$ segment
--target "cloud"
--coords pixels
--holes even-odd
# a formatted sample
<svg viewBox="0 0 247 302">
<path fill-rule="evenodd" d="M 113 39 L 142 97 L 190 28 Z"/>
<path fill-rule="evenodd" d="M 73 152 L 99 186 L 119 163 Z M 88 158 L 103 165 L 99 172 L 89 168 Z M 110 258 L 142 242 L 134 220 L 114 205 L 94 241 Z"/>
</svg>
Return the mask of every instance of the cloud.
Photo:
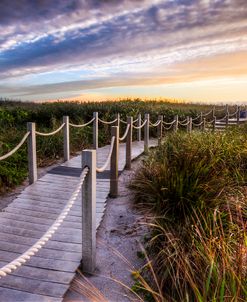
<svg viewBox="0 0 247 302">
<path fill-rule="evenodd" d="M 0 29 L 2 34 L 0 40 L 0 77 L 5 84 L 2 89 L 25 95 L 40 93 L 43 88 L 44 94 L 55 92 L 61 88 L 65 91 L 98 88 L 103 85 L 110 86 L 139 84 L 143 79 L 146 84 L 160 81 L 160 69 L 164 70 L 161 76 L 164 81 L 177 79 L 178 65 L 188 67 L 187 62 L 206 59 L 214 56 L 234 54 L 247 50 L 247 8 L 245 0 L 177 0 L 171 1 L 165 0 L 147 1 L 135 0 L 116 1 L 82 0 L 39 1 L 23 0 L 13 1 L 1 0 L 0 5 Z M 54 83 L 42 85 L 42 80 L 47 72 L 54 73 Z M 11 84 L 17 79 L 23 79 L 24 88 L 18 88 L 11 90 Z M 41 85 L 36 85 L 32 85 L 32 74 L 40 75 Z M 65 75 L 62 84 L 57 82 L 55 76 L 59 71 Z M 66 71 L 76 73 L 75 82 L 66 77 Z M 180 80 L 186 80 L 186 74 L 180 70 Z M 92 72 L 91 79 L 82 78 L 88 72 Z M 105 74 L 104 81 L 97 76 L 97 72 Z M 27 76 L 30 81 L 28 85 L 24 80 Z"/>
</svg>

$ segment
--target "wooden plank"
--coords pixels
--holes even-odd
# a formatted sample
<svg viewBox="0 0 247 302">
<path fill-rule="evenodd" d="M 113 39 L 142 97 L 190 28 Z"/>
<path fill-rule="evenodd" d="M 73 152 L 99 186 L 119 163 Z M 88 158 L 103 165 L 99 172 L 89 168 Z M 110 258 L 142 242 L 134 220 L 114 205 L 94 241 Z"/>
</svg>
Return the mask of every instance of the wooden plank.
<svg viewBox="0 0 247 302">
<path fill-rule="evenodd" d="M 33 294 L 22 291 L 17 290 L 8 288 L 0 287 L 0 293 L 1 301 L 6 302 L 62 302 L 62 298 L 58 298 L 41 295 Z"/>
<path fill-rule="evenodd" d="M 68 272 L 75 272 L 78 266 L 79 266 L 79 262 L 69 261 L 63 260 L 42 258 L 37 256 L 33 256 L 27 261 L 27 265 L 33 267 L 41 268 L 51 270 L 61 271 Z M 15 259 L 21 255 L 18 253 L 2 251 L 1 250 L 0 257 L 0 261 L 7 262 L 13 261 Z M 5 279 L 5 277 L 1 279 L 0 280 Z"/>
<path fill-rule="evenodd" d="M 44 247 L 35 254 L 36 255 L 41 258 L 63 260 L 80 262 L 81 258 L 81 252 L 77 252 L 65 251 L 55 250 L 47 248 L 45 244 Z M 0 251 L 12 252 L 21 254 L 25 252 L 29 247 L 30 249 L 30 245 L 25 245 L 21 243 L 5 242 L 7 241 L 0 240 Z"/>
<path fill-rule="evenodd" d="M 0 279 L 0 286 L 19 290 L 32 293 L 33 294 L 44 295 L 58 298 L 62 298 L 68 288 L 68 286 L 63 284 L 58 283 L 44 282 L 46 281 L 37 280 L 16 276 L 10 275 L 8 275 L 3 278 Z"/>
<path fill-rule="evenodd" d="M 55 241 L 52 239 L 46 243 L 45 248 L 48 248 L 54 250 L 58 250 L 72 252 L 81 253 L 81 243 L 71 243 Z M 0 233 L 0 240 L 8 242 L 7 241 L 18 244 L 25 244 L 25 245 L 30 247 L 32 245 L 37 242 L 37 238 L 35 238 L 25 237 L 9 233 Z"/>
<path fill-rule="evenodd" d="M 65 284 L 69 284 L 74 276 L 74 275 L 73 271 L 72 273 L 60 271 L 50 270 L 33 267 L 27 266 L 28 265 L 24 265 L 20 268 L 19 268 L 11 273 L 14 276 L 24 277 L 28 276 L 28 278 L 50 282 L 55 282 Z M 7 262 L 0 261 L 0 265 L 3 266 L 7 264 Z"/>
</svg>

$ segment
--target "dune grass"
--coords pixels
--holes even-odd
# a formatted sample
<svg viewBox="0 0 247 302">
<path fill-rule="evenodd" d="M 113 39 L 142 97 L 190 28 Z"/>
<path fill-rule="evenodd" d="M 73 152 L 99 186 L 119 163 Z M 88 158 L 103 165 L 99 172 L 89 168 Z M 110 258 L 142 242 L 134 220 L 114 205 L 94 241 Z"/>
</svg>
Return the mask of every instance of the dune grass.
<svg viewBox="0 0 247 302">
<path fill-rule="evenodd" d="M 133 191 L 135 201 L 139 208 L 146 210 L 153 218 L 150 224 L 151 234 L 150 239 L 147 244 L 148 274 L 146 269 L 138 273 L 136 288 L 147 293 L 151 301 L 247 301 L 247 222 L 246 182 L 247 172 L 247 127 L 216 134 L 195 132 L 190 135 L 185 133 L 171 134 L 165 138 L 161 147 L 151 153 L 140 168 L 130 186 Z M 149 280 L 153 292 L 144 284 Z"/>
</svg>

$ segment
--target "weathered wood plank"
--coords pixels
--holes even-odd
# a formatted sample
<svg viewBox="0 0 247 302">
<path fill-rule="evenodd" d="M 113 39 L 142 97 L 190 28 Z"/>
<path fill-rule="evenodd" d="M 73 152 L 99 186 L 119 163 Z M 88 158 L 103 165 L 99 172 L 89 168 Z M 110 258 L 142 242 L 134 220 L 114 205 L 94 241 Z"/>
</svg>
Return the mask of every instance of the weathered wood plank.
<svg viewBox="0 0 247 302">
<path fill-rule="evenodd" d="M 43 295 L 32 294 L 27 292 L 17 290 L 8 288 L 0 287 L 0 295 L 1 301 L 6 302 L 61 302 L 62 300 L 62 298 L 58 298 L 50 297 Z"/>
</svg>

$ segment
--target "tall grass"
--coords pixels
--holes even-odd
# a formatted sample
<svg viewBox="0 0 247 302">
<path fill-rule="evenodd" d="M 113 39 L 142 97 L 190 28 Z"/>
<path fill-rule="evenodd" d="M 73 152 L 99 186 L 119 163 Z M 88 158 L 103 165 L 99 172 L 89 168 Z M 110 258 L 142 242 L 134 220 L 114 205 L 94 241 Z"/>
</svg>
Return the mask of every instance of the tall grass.
<svg viewBox="0 0 247 302">
<path fill-rule="evenodd" d="M 169 135 L 164 141 L 162 146 L 151 153 L 149 157 L 144 161 L 143 166 L 136 174 L 131 186 L 137 205 L 153 215 L 153 221 L 151 225 L 152 235 L 147 247 L 158 282 L 153 283 L 154 288 L 162 290 L 162 297 L 154 301 L 247 301 L 247 211 L 246 192 L 247 160 L 246 127 L 222 133 L 200 133 Z"/>
<path fill-rule="evenodd" d="M 199 110 L 207 110 L 208 106 L 181 104 L 173 104 L 168 102 L 146 101 L 137 100 L 133 101 L 128 100 L 117 102 L 102 102 L 88 103 L 66 102 L 46 103 L 42 104 L 5 101 L 0 101 L 0 155 L 4 154 L 13 148 L 19 142 L 26 130 L 26 122 L 35 122 L 39 132 L 49 132 L 61 125 L 63 115 L 68 115 L 72 123 L 81 124 L 91 119 L 94 111 L 98 111 L 100 118 L 110 121 L 114 119 L 116 113 L 120 113 L 122 119 L 126 119 L 127 115 L 137 116 L 138 113 L 150 112 L 152 121 L 156 120 L 158 114 L 165 114 L 167 120 L 172 120 L 175 114 L 179 114 L 182 118 L 187 115 L 195 116 Z M 27 175 L 27 153 L 26 146 L 22 146 L 24 147 L 15 155 L 6 160 L 0 162 L 0 193 L 9 190 L 23 181 Z M 37 147 L 38 165 L 42 167 L 53 163 L 63 156 L 63 141 L 62 132 L 52 137 L 37 137 Z M 89 126 L 82 129 L 70 128 L 71 148 L 72 154 L 92 145 L 92 127 Z M 99 145 L 102 146 L 110 141 L 110 131 L 109 126 L 100 124 L 99 131 Z M 121 134 L 125 131 L 122 126 Z M 151 135 L 153 130 L 151 129 Z"/>
</svg>

